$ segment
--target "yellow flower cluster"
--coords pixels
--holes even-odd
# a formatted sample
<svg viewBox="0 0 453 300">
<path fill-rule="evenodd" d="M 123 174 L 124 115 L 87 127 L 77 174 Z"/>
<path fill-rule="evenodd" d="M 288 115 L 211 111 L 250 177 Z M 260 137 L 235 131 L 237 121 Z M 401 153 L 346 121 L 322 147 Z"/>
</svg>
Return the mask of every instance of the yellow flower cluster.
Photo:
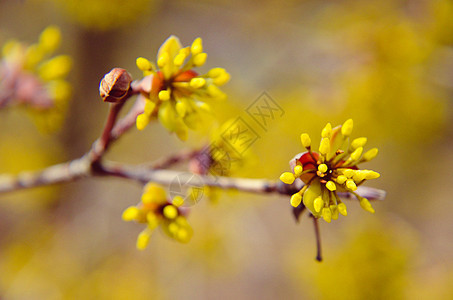
<svg viewBox="0 0 453 300">
<path fill-rule="evenodd" d="M 33 109 L 33 116 L 43 130 L 51 130 L 56 128 L 62 123 L 63 119 L 71 93 L 71 88 L 69 84 L 65 79 L 72 66 L 72 61 L 70 57 L 66 55 L 60 55 L 51 57 L 60 44 L 61 36 L 60 30 L 54 26 L 48 26 L 41 34 L 38 43 L 27 46 L 15 40 L 8 41 L 2 48 L 3 74 L 2 82 L 11 81 L 17 82 L 17 90 L 13 91 L 10 101 L 13 104 L 23 104 L 28 107 Z"/>
<path fill-rule="evenodd" d="M 186 243 L 191 239 L 193 232 L 185 217 L 183 208 L 181 207 L 184 202 L 183 198 L 179 196 L 174 197 L 170 203 L 166 192 L 160 185 L 153 183 L 148 183 L 144 188 L 141 201 L 137 206 L 128 207 L 123 213 L 122 218 L 126 221 L 137 221 L 135 222 L 146 224 L 146 228 L 140 233 L 137 239 L 137 248 L 141 250 L 145 249 L 149 242 L 152 233 L 159 225 L 165 233 L 172 238 L 180 242 Z"/>
<path fill-rule="evenodd" d="M 159 121 L 171 132 L 175 132 L 181 140 L 187 140 L 188 128 L 196 129 L 203 125 L 201 115 L 210 111 L 209 101 L 215 99 L 222 99 L 226 96 L 218 87 L 225 84 L 229 81 L 230 75 L 222 68 L 214 68 L 204 75 L 200 75 L 192 69 L 204 65 L 207 57 L 203 50 L 201 38 L 195 39 L 191 46 L 183 48 L 178 38 L 174 36 L 170 36 L 159 49 L 157 57 L 157 68 L 152 62 L 140 56 L 136 62 L 139 69 L 143 71 L 145 76 L 149 76 L 150 84 L 150 90 L 143 93 L 146 99 L 145 112 L 137 117 L 136 124 L 139 130 L 144 129 L 150 121 L 158 117 Z"/>
<path fill-rule="evenodd" d="M 322 138 L 317 153 L 311 150 L 311 139 L 307 133 L 301 134 L 301 143 L 308 151 L 296 156 L 292 162 L 293 172 L 285 172 L 280 176 L 280 180 L 287 184 L 291 184 L 297 179 L 302 180 L 305 184 L 301 190 L 291 196 L 290 202 L 293 207 L 298 207 L 302 203 L 311 213 L 316 218 L 322 217 L 325 221 L 330 223 L 332 219 L 337 219 L 340 213 L 346 217 L 347 213 L 346 205 L 340 199 L 337 192 L 348 192 L 354 194 L 359 201 L 362 208 L 372 213 L 375 212 L 368 200 L 356 193 L 357 187 L 367 180 L 378 178 L 380 174 L 371 170 L 359 170 L 357 165 L 371 160 L 377 155 L 379 149 L 373 148 L 363 153 L 367 138 L 362 137 L 351 140 L 350 136 L 353 128 L 353 121 L 349 118 L 343 125 L 333 128 L 329 122 L 320 133 Z"/>
</svg>

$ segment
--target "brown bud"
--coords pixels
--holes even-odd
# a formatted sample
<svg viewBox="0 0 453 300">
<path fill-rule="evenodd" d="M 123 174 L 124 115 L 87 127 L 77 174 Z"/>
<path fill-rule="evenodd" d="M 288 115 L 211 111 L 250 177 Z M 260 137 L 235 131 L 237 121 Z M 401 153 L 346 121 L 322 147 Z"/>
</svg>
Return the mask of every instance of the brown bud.
<svg viewBox="0 0 453 300">
<path fill-rule="evenodd" d="M 127 94 L 129 90 L 132 79 L 131 75 L 124 69 L 120 68 L 113 68 L 110 72 L 105 75 L 101 81 L 99 87 L 100 95 L 103 99 L 104 102 L 110 102 L 117 103 L 122 101 L 122 100 Z"/>
</svg>

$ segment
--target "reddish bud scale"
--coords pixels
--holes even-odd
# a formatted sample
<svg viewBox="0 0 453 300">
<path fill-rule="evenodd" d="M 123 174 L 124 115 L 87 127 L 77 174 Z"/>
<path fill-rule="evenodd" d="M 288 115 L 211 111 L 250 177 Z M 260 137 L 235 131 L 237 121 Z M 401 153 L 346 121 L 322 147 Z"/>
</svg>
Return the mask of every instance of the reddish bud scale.
<svg viewBox="0 0 453 300">
<path fill-rule="evenodd" d="M 173 82 L 188 82 L 193 78 L 198 76 L 198 73 L 192 70 L 188 70 L 188 71 L 183 72 L 177 75 L 173 78 Z"/>
</svg>

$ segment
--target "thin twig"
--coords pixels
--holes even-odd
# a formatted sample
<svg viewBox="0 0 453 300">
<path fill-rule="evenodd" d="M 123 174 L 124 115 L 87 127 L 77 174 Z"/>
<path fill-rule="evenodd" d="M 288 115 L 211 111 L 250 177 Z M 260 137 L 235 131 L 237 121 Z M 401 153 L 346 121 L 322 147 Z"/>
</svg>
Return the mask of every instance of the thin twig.
<svg viewBox="0 0 453 300">
<path fill-rule="evenodd" d="M 311 213 L 310 216 L 313 220 L 314 227 L 316 239 L 317 252 L 316 259 L 317 261 L 322 262 L 322 255 L 321 240 L 319 226 L 318 222 L 318 218 L 315 218 Z"/>
<path fill-rule="evenodd" d="M 151 168 L 155 170 L 160 169 L 166 169 L 178 163 L 183 162 L 189 160 L 193 158 L 198 154 L 200 153 L 200 150 L 184 150 L 180 152 L 169 156 L 159 160 L 158 161 L 151 164 Z"/>
<path fill-rule="evenodd" d="M 119 177 L 129 179 L 143 184 L 152 181 L 164 185 L 170 185 L 176 181 L 186 183 L 191 186 L 201 187 L 206 186 L 217 187 L 223 189 L 234 189 L 245 192 L 256 193 L 275 193 L 285 195 L 291 195 L 302 189 L 303 183 L 297 182 L 292 185 L 287 185 L 280 181 L 276 181 L 264 179 L 258 179 L 205 176 L 195 174 L 188 172 L 169 170 L 155 170 L 147 168 L 143 166 L 136 166 L 113 162 L 105 161 L 99 162 L 96 168 L 91 168 L 91 161 L 87 155 L 71 162 L 51 166 L 40 171 L 30 172 L 23 172 L 16 175 L 6 175 L 0 176 L 0 193 L 10 192 L 16 190 L 40 186 L 73 181 L 84 177 L 105 176 Z M 384 191 L 368 187 L 359 187 L 356 192 L 370 200 L 383 200 L 385 196 Z M 349 194 L 341 194 L 342 197 L 347 198 Z"/>
</svg>

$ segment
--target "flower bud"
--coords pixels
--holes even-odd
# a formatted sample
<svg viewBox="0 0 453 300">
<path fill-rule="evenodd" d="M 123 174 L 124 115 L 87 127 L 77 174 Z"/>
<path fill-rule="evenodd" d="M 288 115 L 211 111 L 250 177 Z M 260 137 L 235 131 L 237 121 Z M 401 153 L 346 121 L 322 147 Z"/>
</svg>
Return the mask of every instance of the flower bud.
<svg viewBox="0 0 453 300">
<path fill-rule="evenodd" d="M 105 75 L 101 81 L 99 87 L 100 95 L 103 99 L 104 102 L 108 102 L 117 103 L 121 102 L 127 94 L 129 90 L 132 79 L 131 75 L 124 69 L 118 68 L 113 68 L 110 72 Z"/>
</svg>

